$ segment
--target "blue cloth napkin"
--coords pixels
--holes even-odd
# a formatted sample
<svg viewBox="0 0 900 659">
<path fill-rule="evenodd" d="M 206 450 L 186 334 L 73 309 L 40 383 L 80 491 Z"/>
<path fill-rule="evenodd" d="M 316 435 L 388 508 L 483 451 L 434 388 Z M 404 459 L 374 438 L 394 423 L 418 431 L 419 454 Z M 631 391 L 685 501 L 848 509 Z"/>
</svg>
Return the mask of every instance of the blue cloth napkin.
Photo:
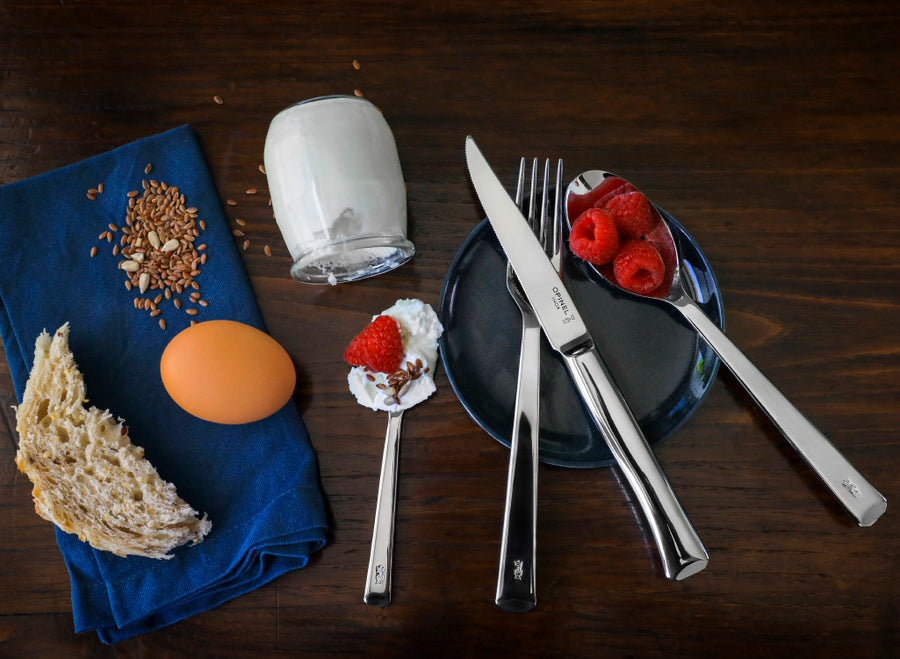
<svg viewBox="0 0 900 659">
<path fill-rule="evenodd" d="M 201 307 L 195 320 L 232 319 L 264 329 L 258 307 L 195 136 L 186 125 L 31 179 L 0 186 L 0 331 L 19 402 L 33 361 L 35 339 L 44 328 L 51 333 L 66 321 L 70 322 L 70 346 L 84 375 L 89 403 L 125 419 L 133 443 L 141 446 L 162 477 L 175 484 L 180 496 L 212 521 L 212 531 L 201 544 L 178 547 L 170 561 L 118 556 L 93 549 L 75 536 L 57 530 L 58 543 L 71 577 L 75 631 L 96 630 L 104 642 L 111 643 L 167 625 L 250 591 L 291 569 L 301 568 L 325 543 L 326 522 L 315 457 L 304 425 L 292 401 L 271 417 L 249 424 L 229 427 L 204 421 L 185 413 L 167 395 L 159 374 L 159 360 L 167 342 L 193 318 L 166 302 L 157 318 L 136 309 L 111 244 L 97 238 L 111 223 L 123 227 L 129 190 L 141 191 L 142 179 L 152 179 L 178 186 L 188 207 L 195 206 L 207 226 L 196 243 L 207 243 L 208 260 L 197 279 L 208 307 Z M 104 191 L 91 200 L 85 193 L 102 182 Z M 160 329 L 158 319 L 165 318 L 168 328 Z"/>
</svg>

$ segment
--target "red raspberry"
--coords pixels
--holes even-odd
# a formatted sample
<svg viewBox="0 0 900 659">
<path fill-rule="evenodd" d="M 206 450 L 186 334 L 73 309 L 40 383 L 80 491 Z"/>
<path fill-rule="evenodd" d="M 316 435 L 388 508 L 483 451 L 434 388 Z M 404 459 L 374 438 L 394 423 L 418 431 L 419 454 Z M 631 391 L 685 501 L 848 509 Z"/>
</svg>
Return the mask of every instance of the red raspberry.
<svg viewBox="0 0 900 659">
<path fill-rule="evenodd" d="M 396 319 L 386 315 L 381 315 L 376 318 L 353 339 L 345 351 L 343 357 L 346 362 L 353 366 L 363 366 L 373 371 L 388 373 L 392 373 L 399 368 L 405 353 L 402 342 L 400 327 Z"/>
<path fill-rule="evenodd" d="M 594 208 L 600 208 L 605 209 L 610 201 L 610 200 L 619 195 L 631 192 L 637 191 L 637 188 L 630 183 L 618 177 L 613 176 L 605 179 L 598 187 L 593 190 L 591 194 L 596 195 L 597 199 L 594 204 Z"/>
<path fill-rule="evenodd" d="M 613 264 L 613 273 L 619 285 L 628 290 L 643 295 L 650 294 L 662 284 L 665 276 L 665 266 L 659 253 L 650 243 L 640 240 L 632 240 L 625 243 L 616 255 Z"/>
<path fill-rule="evenodd" d="M 570 248 L 575 255 L 595 265 L 604 265 L 612 260 L 619 248 L 619 239 L 612 216 L 604 210 L 592 208 L 585 211 L 578 217 L 571 230 L 569 240 Z"/>
<path fill-rule="evenodd" d="M 655 226 L 657 221 L 650 204 L 646 197 L 639 190 L 617 195 L 608 201 L 605 209 L 612 215 L 621 239 L 632 239 L 639 238 L 651 232 Z"/>
</svg>

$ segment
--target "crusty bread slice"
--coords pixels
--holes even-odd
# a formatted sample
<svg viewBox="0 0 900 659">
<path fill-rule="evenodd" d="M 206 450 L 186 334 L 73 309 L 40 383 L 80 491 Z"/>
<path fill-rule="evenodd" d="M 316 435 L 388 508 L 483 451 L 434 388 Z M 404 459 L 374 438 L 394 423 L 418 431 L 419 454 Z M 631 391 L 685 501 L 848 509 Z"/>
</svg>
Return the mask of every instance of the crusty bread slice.
<svg viewBox="0 0 900 659">
<path fill-rule="evenodd" d="M 34 361 L 21 404 L 16 409 L 19 440 L 16 465 L 34 483 L 33 496 L 37 513 L 66 532 L 74 533 L 93 547 L 123 556 L 135 555 L 153 558 L 171 558 L 170 550 L 189 542 L 199 543 L 211 528 L 211 522 L 203 518 L 177 495 L 175 486 L 163 480 L 150 462 L 143 457 L 143 449 L 132 444 L 122 420 L 113 418 L 110 412 L 87 406 L 83 377 L 68 346 L 69 327 L 67 323 L 58 329 L 52 339 L 45 331 L 37 338 Z"/>
</svg>

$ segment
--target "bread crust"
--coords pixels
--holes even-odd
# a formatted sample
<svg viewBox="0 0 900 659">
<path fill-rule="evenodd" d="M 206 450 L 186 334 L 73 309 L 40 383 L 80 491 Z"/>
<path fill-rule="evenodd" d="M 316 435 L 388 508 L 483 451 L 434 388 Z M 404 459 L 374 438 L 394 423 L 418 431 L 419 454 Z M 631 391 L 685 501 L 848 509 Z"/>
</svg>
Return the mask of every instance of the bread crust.
<svg viewBox="0 0 900 659">
<path fill-rule="evenodd" d="M 82 375 L 68 346 L 69 324 L 65 323 L 50 337 L 45 330 L 36 340 L 34 363 L 26 385 L 22 403 L 16 409 L 19 444 L 16 456 L 16 465 L 33 483 L 33 496 L 37 513 L 64 531 L 75 534 L 95 548 L 123 556 L 133 555 L 159 559 L 171 558 L 171 550 L 183 544 L 201 542 L 211 529 L 211 522 L 178 497 L 175 486 L 161 478 L 140 447 L 131 443 L 124 421 L 116 418 L 108 411 L 89 406 Z"/>
</svg>

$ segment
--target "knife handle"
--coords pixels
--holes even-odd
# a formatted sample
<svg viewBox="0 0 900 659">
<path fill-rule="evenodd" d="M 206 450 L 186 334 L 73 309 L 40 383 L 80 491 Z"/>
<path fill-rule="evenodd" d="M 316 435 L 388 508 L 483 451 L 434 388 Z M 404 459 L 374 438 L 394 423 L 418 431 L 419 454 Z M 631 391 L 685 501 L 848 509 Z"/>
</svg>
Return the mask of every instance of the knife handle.
<svg viewBox="0 0 900 659">
<path fill-rule="evenodd" d="M 708 554 L 685 514 L 643 434 L 594 347 L 579 354 L 564 357 L 568 368 L 593 420 L 601 432 L 632 489 L 649 524 L 658 548 L 665 575 L 670 579 L 682 580 L 704 569 L 708 562 Z"/>
<path fill-rule="evenodd" d="M 848 512 L 864 527 L 872 525 L 886 510 L 886 498 L 864 478 L 834 446 L 761 372 L 729 339 L 685 293 L 679 299 L 671 300 L 731 371 L 792 446 L 799 453 Z"/>
<path fill-rule="evenodd" d="M 503 610 L 511 612 L 528 612 L 536 606 L 536 581 L 535 574 L 536 552 L 537 480 L 538 449 L 540 357 L 541 328 L 534 317 L 523 313 L 523 323 L 516 398 L 510 446 L 509 468 L 495 604 Z"/>
<path fill-rule="evenodd" d="M 399 464 L 399 447 L 403 410 L 389 412 L 377 499 L 376 510 L 364 598 L 365 604 L 384 608 L 391 603 L 391 586 L 395 513 Z"/>
</svg>

